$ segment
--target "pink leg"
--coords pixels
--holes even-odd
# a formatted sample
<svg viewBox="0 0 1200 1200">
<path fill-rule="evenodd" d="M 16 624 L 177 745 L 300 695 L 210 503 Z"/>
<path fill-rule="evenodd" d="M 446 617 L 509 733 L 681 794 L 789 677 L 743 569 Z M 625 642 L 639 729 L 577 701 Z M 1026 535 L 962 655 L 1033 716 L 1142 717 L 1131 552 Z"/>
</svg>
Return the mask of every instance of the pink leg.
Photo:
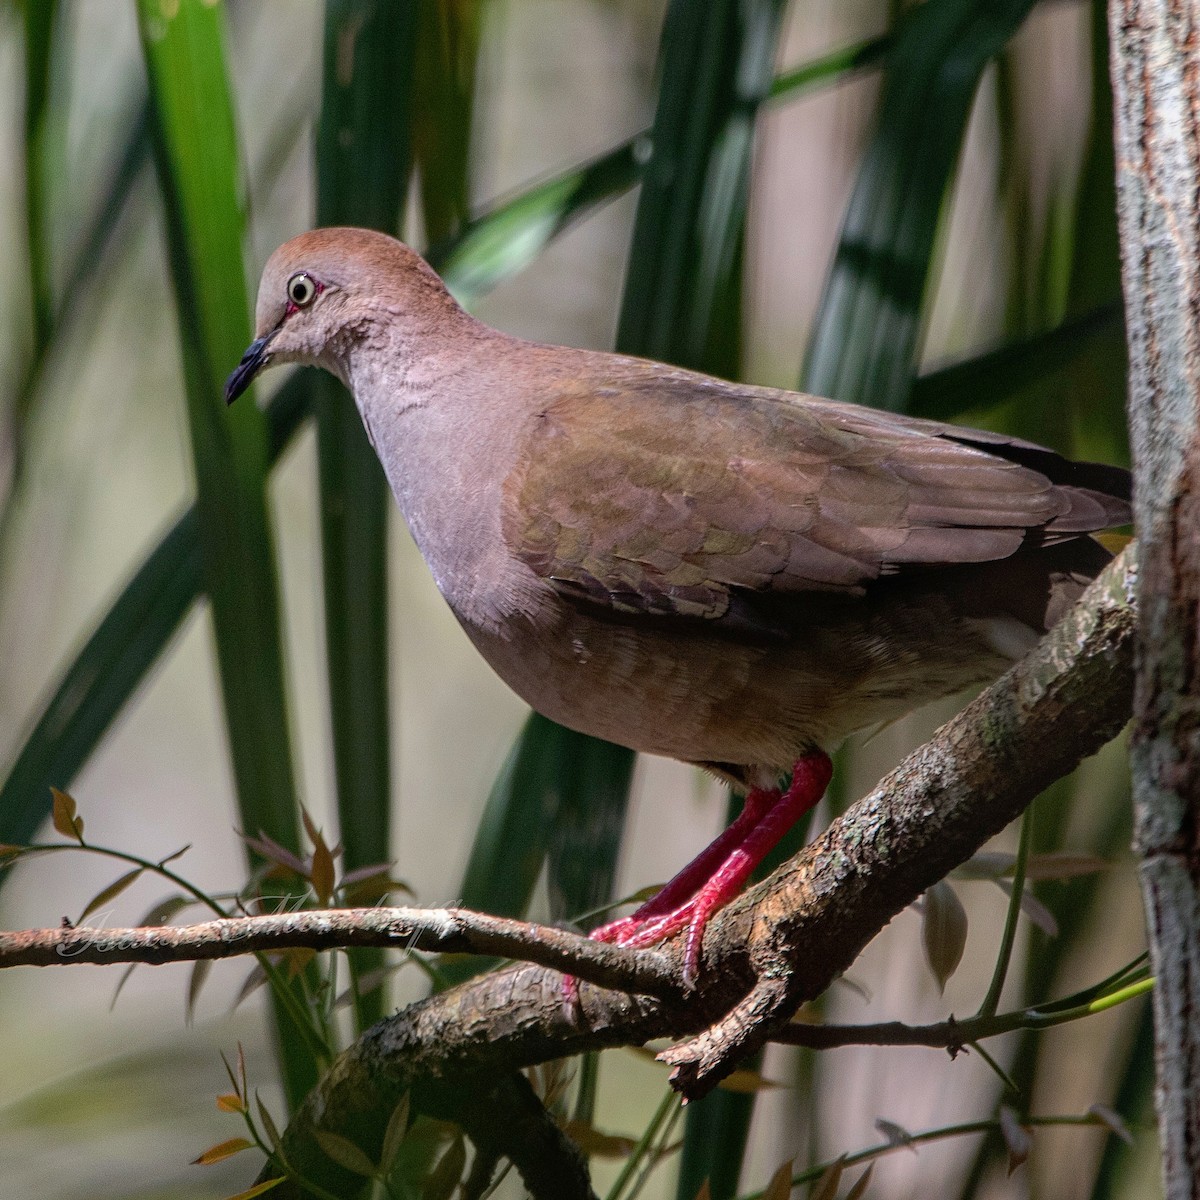
<svg viewBox="0 0 1200 1200">
<path fill-rule="evenodd" d="M 666 915 L 692 897 L 712 876 L 734 849 L 741 845 L 763 818 L 780 800 L 779 790 L 754 788 L 748 792 L 738 816 L 723 832 L 654 895 L 631 914 L 593 930 L 589 936 L 594 940 L 619 943 L 625 935 L 642 926 L 651 919 Z"/>
<path fill-rule="evenodd" d="M 822 751 L 815 751 L 796 762 L 791 784 L 772 807 L 692 897 L 671 912 L 647 923 L 619 940 L 619 944 L 635 947 L 648 946 L 687 926 L 683 977 L 686 985 L 694 985 L 697 976 L 704 929 L 711 915 L 736 896 L 752 873 L 793 825 L 821 799 L 832 775 L 832 763 Z"/>
<path fill-rule="evenodd" d="M 754 788 L 747 793 L 741 812 L 727 828 L 652 897 L 629 915 L 596 928 L 589 935 L 590 939 L 629 945 L 643 928 L 670 914 L 695 895 L 714 875 L 737 848 L 741 846 L 768 812 L 780 801 L 779 790 Z M 564 1009 L 571 1015 L 578 1010 L 578 981 L 572 976 L 564 974 L 562 990 Z"/>
<path fill-rule="evenodd" d="M 813 751 L 796 762 L 792 782 L 785 792 L 752 788 L 738 817 L 714 842 L 632 915 L 598 928 L 590 937 L 636 948 L 652 945 L 687 925 L 683 976 L 685 984 L 692 985 L 696 979 L 704 929 L 711 915 L 737 894 L 751 874 L 798 819 L 821 799 L 832 775 L 832 763 L 824 751 Z M 577 1005 L 577 983 L 569 976 L 564 980 L 564 1000 L 570 1010 Z"/>
</svg>

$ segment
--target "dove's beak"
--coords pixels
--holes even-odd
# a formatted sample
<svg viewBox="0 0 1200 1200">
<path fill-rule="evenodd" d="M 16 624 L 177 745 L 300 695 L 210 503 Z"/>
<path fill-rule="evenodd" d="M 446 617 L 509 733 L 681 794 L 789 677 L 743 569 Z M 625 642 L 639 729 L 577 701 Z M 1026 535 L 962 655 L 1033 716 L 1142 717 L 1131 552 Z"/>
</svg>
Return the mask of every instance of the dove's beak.
<svg viewBox="0 0 1200 1200">
<path fill-rule="evenodd" d="M 275 330 L 253 341 L 247 349 L 238 365 L 227 379 L 224 390 L 225 402 L 230 405 L 250 386 L 256 376 L 270 361 L 268 347 Z"/>
</svg>

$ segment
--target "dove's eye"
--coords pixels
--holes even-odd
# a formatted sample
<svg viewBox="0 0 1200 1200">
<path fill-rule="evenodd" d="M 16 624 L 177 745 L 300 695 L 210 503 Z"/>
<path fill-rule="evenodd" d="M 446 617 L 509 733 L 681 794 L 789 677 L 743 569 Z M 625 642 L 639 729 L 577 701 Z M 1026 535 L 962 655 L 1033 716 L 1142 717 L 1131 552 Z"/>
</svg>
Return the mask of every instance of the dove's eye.
<svg viewBox="0 0 1200 1200">
<path fill-rule="evenodd" d="M 310 305 L 319 293 L 321 289 L 320 285 L 306 272 L 300 272 L 293 275 L 288 281 L 286 290 L 289 301 L 296 309 L 302 309 Z"/>
</svg>

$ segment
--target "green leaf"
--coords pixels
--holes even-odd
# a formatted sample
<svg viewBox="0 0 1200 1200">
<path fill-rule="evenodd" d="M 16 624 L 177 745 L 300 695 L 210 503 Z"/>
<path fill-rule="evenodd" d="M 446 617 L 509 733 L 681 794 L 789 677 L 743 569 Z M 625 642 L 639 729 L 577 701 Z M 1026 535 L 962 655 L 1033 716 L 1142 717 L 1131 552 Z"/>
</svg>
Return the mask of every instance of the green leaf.
<svg viewBox="0 0 1200 1200">
<path fill-rule="evenodd" d="M 972 359 L 921 375 L 913 382 L 909 410 L 919 416 L 944 420 L 957 418 L 968 412 L 984 412 L 1012 399 L 1023 390 L 1081 363 L 1095 350 L 1099 340 L 1108 338 L 1124 329 L 1121 304 L 1115 302 L 1066 321 L 1055 328 L 1011 343 Z"/>
<path fill-rule="evenodd" d="M 352 1173 L 370 1179 L 377 1173 L 377 1169 L 365 1153 L 350 1140 L 336 1133 L 313 1126 L 311 1133 L 325 1154 L 336 1163 Z"/>
<path fill-rule="evenodd" d="M 52 819 L 55 830 L 64 837 L 76 841 L 81 845 L 85 845 L 83 834 L 84 830 L 84 821 L 77 813 L 77 803 L 71 795 L 56 788 L 51 788 L 52 804 Z"/>
<path fill-rule="evenodd" d="M 552 907 L 578 912 L 594 906 L 589 899 L 601 891 L 607 899 L 619 846 L 633 758 L 629 751 L 565 728 L 537 714 L 531 714 L 493 785 L 479 824 L 460 892 L 462 906 L 499 915 L 523 916 L 551 845 L 562 853 L 549 864 Z M 487 968 L 490 960 L 475 958 L 446 960 L 441 967 L 447 983 L 456 983 Z"/>
<path fill-rule="evenodd" d="M 805 391 L 897 410 L 906 406 L 917 357 L 922 311 L 940 213 L 958 156 L 967 120 L 983 69 L 1020 26 L 1034 0 L 928 0 L 903 21 L 885 60 L 885 81 L 876 128 L 865 155 L 845 218 L 834 264 L 819 310 L 803 376 Z"/>
<path fill-rule="evenodd" d="M 222 381 L 252 336 L 241 252 L 243 220 L 237 171 L 240 158 L 225 68 L 221 9 L 199 0 L 164 5 L 155 0 L 138 0 L 138 19 L 152 105 L 155 159 L 163 201 L 171 275 L 176 298 L 197 497 L 203 584 L 210 602 L 232 764 L 243 828 L 264 832 L 293 850 L 298 846 L 297 811 L 285 693 L 274 549 L 266 511 L 267 431 L 263 413 L 250 401 L 225 410 Z M 282 1001 L 275 1000 L 286 1086 L 291 1104 L 298 1104 L 316 1080 L 316 1068 Z"/>
<path fill-rule="evenodd" d="M 738 294 L 740 236 L 745 213 L 753 122 L 757 107 L 770 95 L 774 49 L 783 5 L 777 0 L 759 0 L 746 4 L 673 0 L 668 9 L 660 54 L 660 91 L 636 219 L 617 337 L 617 349 L 683 365 L 733 373 L 736 369 L 736 336 L 717 360 L 709 339 L 730 337 L 729 294 Z"/>
<path fill-rule="evenodd" d="M 875 66 L 891 48 L 892 40 L 888 35 L 853 44 L 781 73 L 774 79 L 770 91 L 770 100 L 793 99 L 817 85 L 839 80 L 852 73 Z"/>
<path fill-rule="evenodd" d="M 406 1092 L 394 1109 L 390 1117 L 383 1136 L 381 1152 L 381 1166 L 384 1171 L 390 1170 L 396 1159 L 408 1131 L 410 1110 L 410 1095 Z"/>
<path fill-rule="evenodd" d="M 274 1154 L 282 1161 L 283 1143 L 280 1132 L 269 1110 L 256 1092 L 255 1097 L 256 1107 L 261 1125 Z M 243 1077 L 242 1081 L 241 1094 L 245 1095 L 245 1082 Z"/>
<path fill-rule="evenodd" d="M 13 469 L 8 492 L 0 509 L 0 555 L 2 559 L 11 531 L 10 520 L 24 483 L 24 433 L 33 413 L 50 356 L 49 352 L 65 328 L 94 296 L 89 285 L 104 277 L 108 264 L 105 251 L 109 249 L 134 183 L 149 157 L 149 110 L 144 93 L 118 116 L 110 119 L 113 126 L 126 130 L 122 145 L 111 156 L 115 164 L 100 197 L 72 249 L 72 258 L 49 318 L 34 316 L 42 324 L 12 404 Z M 49 295 L 48 247 L 38 251 L 30 244 L 30 256 L 33 293 Z M 56 10 L 54 5 L 30 3 L 27 8 L 41 19 Z M 38 233 L 30 228 L 30 238 L 41 237 L 41 220 L 38 216 Z M 26 196 L 33 221 L 34 194 Z M 47 264 L 39 265 L 40 257 L 47 257 Z M 36 301 L 40 313 L 44 301 Z M 31 160 L 27 168 L 32 171 L 35 165 Z"/>
<path fill-rule="evenodd" d="M 191 1162 L 195 1165 L 213 1165 L 248 1149 L 254 1148 L 254 1143 L 245 1137 L 234 1137 L 211 1147 Z"/>
<path fill-rule="evenodd" d="M 250 1188 L 230 1196 L 225 1200 L 253 1200 L 287 1181 L 287 1176 L 280 1176 L 254 1185 Z"/>
<path fill-rule="evenodd" d="M 428 257 L 457 299 L 466 305 L 533 262 L 555 237 L 635 185 L 641 174 L 636 138 L 579 167 L 563 172 L 497 205 L 487 214 L 468 223 L 453 241 L 432 247 Z"/>
<path fill-rule="evenodd" d="M 418 169 L 425 229 L 430 244 L 442 243 L 461 231 L 470 213 L 469 156 L 476 73 L 483 8 L 476 0 L 419 0 L 419 46 L 416 60 L 415 103 L 413 110 L 414 154 Z"/>
<path fill-rule="evenodd" d="M 643 178 L 652 144 L 652 131 L 646 130 L 591 161 L 551 177 L 492 207 L 490 213 L 467 223 L 451 241 L 435 243 L 428 256 L 460 303 L 468 303 L 532 263 L 553 239 L 609 201 L 627 192 Z M 854 71 L 877 63 L 889 43 L 882 38 L 856 44 L 791 70 L 773 79 L 767 100 L 794 99 L 821 84 L 831 83 Z M 748 114 L 738 114 L 738 154 L 744 150 Z M 734 194 L 739 205 L 745 198 Z"/>
<path fill-rule="evenodd" d="M 50 250 L 46 233 L 50 173 L 51 129 L 55 109 L 51 107 L 52 49 L 60 19 L 61 7 L 58 0 L 26 0 L 22 6 L 24 17 L 25 81 L 25 181 L 26 219 L 35 355 L 40 357 L 48 343 L 53 323 L 53 300 Z"/>
<path fill-rule="evenodd" d="M 119 895 L 137 880 L 143 874 L 143 868 L 136 868 L 123 875 L 96 894 L 83 910 L 77 924 L 81 924 L 86 918 Z"/>
<path fill-rule="evenodd" d="M 953 888 L 944 881 L 938 881 L 925 894 L 923 904 L 922 939 L 928 963 L 941 992 L 960 964 L 965 946 L 968 929 L 967 914 Z"/>
<path fill-rule="evenodd" d="M 179 311 L 189 418 L 197 479 L 203 578 L 212 606 L 233 763 L 245 828 L 261 829 L 293 849 L 298 844 L 296 810 L 283 682 L 273 547 L 266 516 L 264 488 L 268 462 L 265 420 L 255 405 L 247 403 L 226 411 L 220 388 L 229 363 L 237 361 L 251 334 L 241 255 L 242 218 L 236 169 L 239 157 L 225 72 L 220 10 L 196 0 L 165 7 L 154 0 L 141 0 L 138 13 L 153 105 L 156 160 L 164 201 L 172 275 Z"/>
<path fill-rule="evenodd" d="M 0 515 L 0 548 L 7 533 L 7 520 L 16 493 L 24 478 L 25 434 L 37 395 L 37 383 L 54 336 L 55 317 L 52 278 L 52 251 L 48 235 L 50 198 L 65 166 L 61 116 L 55 121 L 56 110 L 61 114 L 65 97 L 52 105 L 51 94 L 55 76 L 53 48 L 60 39 L 61 7 L 58 0 L 27 0 L 19 6 L 24 16 L 24 178 L 26 237 L 32 344 L 21 383 L 7 408 L 5 433 L 11 437 L 12 481 Z"/>
<path fill-rule="evenodd" d="M 391 499 L 386 481 L 354 405 L 338 381 L 322 371 L 313 381 L 322 535 L 326 661 L 337 802 L 345 869 L 350 870 L 389 859 L 391 799 L 387 558 L 386 539 Z M 358 225 L 398 233 L 410 166 L 409 130 L 417 12 L 413 5 L 381 5 L 360 0 L 330 0 L 325 11 L 322 111 L 317 131 L 317 212 L 319 225 Z M 383 1016 L 384 989 L 362 995 L 353 988 L 355 1019 L 360 1031 Z M 382 965 L 382 950 L 358 949 L 348 954 L 355 978 Z"/>
<path fill-rule="evenodd" d="M 475 838 L 460 891 L 463 907 L 505 916 L 520 916 L 525 912 L 544 859 L 551 829 L 563 797 L 560 782 L 581 746 L 581 736 L 538 715 L 530 714 L 491 790 Z"/>
</svg>

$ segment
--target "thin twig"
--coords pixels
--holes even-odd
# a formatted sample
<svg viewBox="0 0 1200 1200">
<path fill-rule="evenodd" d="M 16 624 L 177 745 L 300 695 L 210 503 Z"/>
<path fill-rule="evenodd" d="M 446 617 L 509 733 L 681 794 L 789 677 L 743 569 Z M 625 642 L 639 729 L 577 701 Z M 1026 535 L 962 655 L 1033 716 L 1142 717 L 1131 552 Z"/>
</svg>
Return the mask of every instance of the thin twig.
<svg viewBox="0 0 1200 1200">
<path fill-rule="evenodd" d="M 683 991 L 669 959 L 653 951 L 635 951 L 593 941 L 565 930 L 453 908 L 376 907 L 359 909 L 317 910 L 226 918 L 185 926 L 114 928 L 83 926 L 0 933 L 0 969 L 18 966 L 104 965 L 131 962 L 153 965 L 283 951 L 298 947 L 325 950 L 361 946 L 502 956 L 572 973 L 600 986 L 675 997 Z"/>
</svg>

